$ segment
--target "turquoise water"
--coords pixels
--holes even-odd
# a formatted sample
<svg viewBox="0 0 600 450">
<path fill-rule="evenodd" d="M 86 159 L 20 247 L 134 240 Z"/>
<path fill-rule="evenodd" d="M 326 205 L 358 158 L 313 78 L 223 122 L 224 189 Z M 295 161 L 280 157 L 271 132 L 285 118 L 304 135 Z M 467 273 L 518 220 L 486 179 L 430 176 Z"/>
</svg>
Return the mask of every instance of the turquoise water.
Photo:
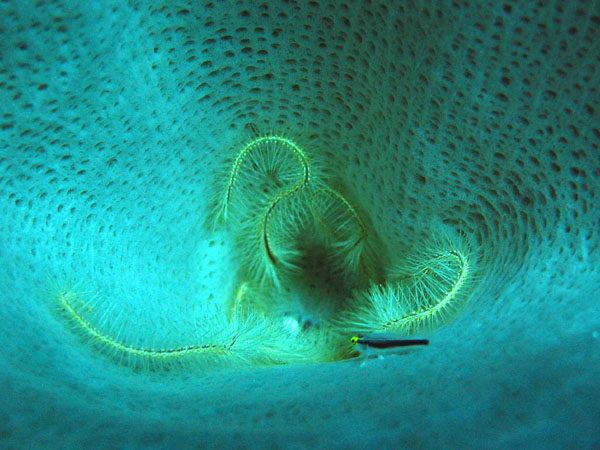
<svg viewBox="0 0 600 450">
<path fill-rule="evenodd" d="M 508 3 L 394 2 L 303 3 L 147 2 L 5 2 L 0 4 L 0 320 L 0 447 L 14 448 L 597 448 L 600 444 L 599 374 L 600 335 L 598 255 L 600 215 L 595 200 L 600 191 L 599 2 Z M 301 274 L 284 278 L 279 290 L 263 280 L 246 295 L 252 321 L 231 319 L 241 286 L 253 274 L 240 250 L 247 242 L 242 224 L 262 214 L 247 206 L 263 198 L 254 186 L 274 187 L 241 171 L 244 198 L 234 203 L 239 223 L 215 225 L 215 200 L 241 147 L 258 134 L 278 134 L 295 141 L 307 154 L 314 173 L 355 207 L 380 255 L 351 269 L 327 255 L 328 239 L 299 225 L 305 213 L 275 222 L 286 230 L 277 250 L 294 241 L 303 252 Z M 353 330 L 337 326 L 371 280 L 390 285 L 396 260 L 403 261 L 443 235 L 467 240 L 474 270 L 466 304 L 441 315 L 416 333 L 431 340 L 428 348 L 364 360 L 342 348 Z M 191 346 L 195 355 L 157 356 L 159 350 L 176 350 Z M 343 217 L 352 236 L 358 221 L 342 206 Z M 234 352 L 216 350 L 232 345 Z"/>
</svg>

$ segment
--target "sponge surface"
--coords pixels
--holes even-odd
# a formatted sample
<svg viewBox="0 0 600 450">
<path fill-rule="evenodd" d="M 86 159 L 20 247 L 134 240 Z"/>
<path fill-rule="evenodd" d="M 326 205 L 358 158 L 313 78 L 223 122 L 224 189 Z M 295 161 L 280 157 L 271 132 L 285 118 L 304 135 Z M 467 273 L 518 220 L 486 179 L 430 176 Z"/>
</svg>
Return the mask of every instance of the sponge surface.
<svg viewBox="0 0 600 450">
<path fill-rule="evenodd" d="M 528 447 L 540 436 L 550 436 L 549 448 L 598 446 L 600 341 L 599 210 L 595 205 L 600 191 L 600 5 L 599 1 L 503 2 L 353 2 L 19 1 L 0 2 L 0 315 L 1 441 L 5 447 L 107 447 L 240 446 L 381 448 L 459 446 Z M 223 163 L 248 135 L 248 128 L 289 136 L 327 172 L 329 184 L 357 209 L 390 257 L 417 254 L 414 246 L 447 231 L 464 233 L 479 256 L 477 289 L 458 318 L 428 336 L 432 345 L 407 355 L 369 361 L 360 369 L 357 361 L 269 368 L 234 368 L 213 372 L 204 367 L 153 372 L 117 365 L 81 339 L 56 312 L 60 291 L 74 290 L 95 299 L 86 313 L 131 345 L 147 348 L 174 348 L 198 342 L 199 337 L 221 336 L 241 282 L 232 230 L 209 227 L 214 187 L 222 183 Z M 289 332 L 342 310 L 354 287 L 317 257 L 301 261 L 316 281 L 282 293 L 278 315 Z M 317 256 L 322 241 L 300 247 Z M 250 344 L 276 347 L 251 335 Z"/>
</svg>

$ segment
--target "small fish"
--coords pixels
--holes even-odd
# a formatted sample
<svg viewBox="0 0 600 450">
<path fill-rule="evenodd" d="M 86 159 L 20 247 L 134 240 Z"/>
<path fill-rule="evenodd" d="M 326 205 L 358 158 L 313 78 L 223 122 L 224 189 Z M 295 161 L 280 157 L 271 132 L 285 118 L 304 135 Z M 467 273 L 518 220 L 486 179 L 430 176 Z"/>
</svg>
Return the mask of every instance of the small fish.
<svg viewBox="0 0 600 450">
<path fill-rule="evenodd" d="M 374 333 L 374 334 L 354 336 L 351 339 L 351 343 L 356 346 L 360 353 L 365 354 L 365 361 L 360 365 L 362 366 L 368 358 L 372 355 L 383 358 L 383 354 L 400 354 L 405 353 L 408 347 L 429 345 L 429 339 L 402 339 L 398 334 L 384 333 Z"/>
</svg>

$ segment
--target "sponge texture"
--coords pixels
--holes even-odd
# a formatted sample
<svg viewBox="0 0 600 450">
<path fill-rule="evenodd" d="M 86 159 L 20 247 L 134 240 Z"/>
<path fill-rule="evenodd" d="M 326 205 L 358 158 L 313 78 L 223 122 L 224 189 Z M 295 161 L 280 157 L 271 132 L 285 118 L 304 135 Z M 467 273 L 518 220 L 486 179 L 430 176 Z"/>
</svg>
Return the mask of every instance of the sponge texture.
<svg viewBox="0 0 600 450">
<path fill-rule="evenodd" d="M 0 411 L 0 421 L 22 438 L 45 425 L 37 445 L 52 447 L 49 436 L 64 436 L 65 447 L 91 447 L 73 431 L 94 425 L 97 433 L 120 435 L 120 418 L 136 416 L 152 442 L 157 424 L 189 423 L 189 437 L 201 423 L 221 426 L 228 437 L 241 429 L 286 429 L 288 424 L 326 423 L 330 430 L 362 430 L 379 449 L 402 443 L 460 447 L 455 427 L 504 436 L 498 447 L 532 447 L 516 439 L 552 429 L 559 446 L 597 447 L 581 424 L 598 423 L 597 405 L 573 392 L 597 393 L 596 384 L 579 377 L 598 368 L 600 211 L 597 206 L 600 189 L 600 20 L 598 1 L 305 1 L 118 1 L 26 0 L 0 2 L 0 271 L 1 300 L 0 360 L 3 391 L 16 411 Z M 414 312 L 436 311 L 421 321 L 403 322 L 411 334 L 454 319 L 430 332 L 431 345 L 418 355 L 373 362 L 357 377 L 354 362 L 259 369 L 256 375 L 208 375 L 212 363 L 161 373 L 133 373 L 97 353 L 115 356 L 123 352 L 92 350 L 74 320 L 54 313 L 62 297 L 46 293 L 48 275 L 59 277 L 77 313 L 110 341 L 141 349 L 176 349 L 186 345 L 227 343 L 232 323 L 256 322 L 244 305 L 254 309 L 268 349 L 278 342 L 297 344 L 287 362 L 332 361 L 347 336 L 331 332 L 341 316 L 370 330 Z M 215 193 L 227 185 L 233 163 L 243 146 L 264 135 L 284 136 L 304 151 L 330 190 L 317 190 L 306 200 L 292 194 L 272 209 L 270 244 L 291 270 L 275 270 L 279 283 L 257 283 L 266 266 L 256 240 L 261 269 L 244 270 L 242 233 L 255 232 L 266 222 L 237 205 L 267 202 L 300 180 L 297 153 L 285 151 L 279 179 L 253 178 L 252 164 L 263 165 L 256 151 L 241 160 L 225 225 L 214 227 Z M 310 433 L 295 427 L 295 442 L 276 441 L 274 446 L 327 447 L 331 442 L 310 441 Z M 276 232 L 299 200 L 302 214 L 290 234 Z M 86 423 L 58 424 L 53 409 L 71 418 L 87 410 Z M 478 284 L 456 285 L 467 261 Z M 445 232 L 464 254 L 437 247 Z M 416 434 L 421 423 L 435 423 L 436 436 Z M 359 448 L 346 431 L 332 442 Z M 262 344 L 252 333 L 248 335 L 248 352 Z M 146 388 L 137 379 L 156 376 Z M 434 278 L 419 278 L 422 265 Z M 552 399 L 539 386 L 553 386 Z M 248 411 L 261 413 L 243 421 Z M 11 441 L 6 447 L 29 447 Z M 262 361 L 252 353 L 245 361 Z"/>
<path fill-rule="evenodd" d="M 559 17 L 538 28 L 526 24 L 545 15 L 533 7 L 501 5 L 485 10 L 475 7 L 469 19 L 451 5 L 414 7 L 341 3 L 337 6 L 312 2 L 304 9 L 275 3 L 241 7 L 232 19 L 230 10 L 218 3 L 89 9 L 71 16 L 65 3 L 25 7 L 2 5 L 4 38 L 0 75 L 2 179 L 4 253 L 19 267 L 6 272 L 58 273 L 72 272 L 73 280 L 98 284 L 116 309 L 132 308 L 137 299 L 145 299 L 144 313 L 155 326 L 188 335 L 194 330 L 182 323 L 170 329 L 167 317 L 181 313 L 200 321 L 228 305 L 245 276 L 237 268 L 251 266 L 231 260 L 237 243 L 224 231 L 210 231 L 201 226 L 212 213 L 215 186 L 226 184 L 233 203 L 259 200 L 244 195 L 239 183 L 252 183 L 250 164 L 262 164 L 254 147 L 246 129 L 277 130 L 282 136 L 302 136 L 300 148 L 315 150 L 308 158 L 327 168 L 329 191 L 323 191 L 313 209 L 331 234 L 345 228 L 335 245 L 346 266 L 381 284 L 387 263 L 372 255 L 391 251 L 406 259 L 416 243 L 435 236 L 440 224 L 463 231 L 481 252 L 482 299 L 473 306 L 485 310 L 492 298 L 501 297 L 509 281 L 529 285 L 527 273 L 546 274 L 547 284 L 534 283 L 540 298 L 548 298 L 544 286 L 568 288 L 574 283 L 565 272 L 548 267 L 549 260 L 577 268 L 583 277 L 598 245 L 598 212 L 592 207 L 598 187 L 598 102 L 593 37 L 596 17 L 591 10 L 552 9 Z M 302 178 L 306 182 L 307 158 L 292 146 L 273 140 L 283 156 L 281 199 Z M 248 230 L 268 236 L 269 218 L 282 208 L 273 205 L 257 223 L 247 222 Z M 375 233 L 379 241 L 370 252 L 354 251 Z M 279 245 L 294 261 L 299 255 L 286 236 Z M 223 176 L 224 155 L 235 155 L 228 176 Z M 54 27 L 42 27 L 41 17 L 55 17 Z M 347 281 L 341 291 L 362 287 Z M 127 77 L 109 76 L 118 67 Z M 303 261 L 315 267 L 323 261 Z"/>
</svg>

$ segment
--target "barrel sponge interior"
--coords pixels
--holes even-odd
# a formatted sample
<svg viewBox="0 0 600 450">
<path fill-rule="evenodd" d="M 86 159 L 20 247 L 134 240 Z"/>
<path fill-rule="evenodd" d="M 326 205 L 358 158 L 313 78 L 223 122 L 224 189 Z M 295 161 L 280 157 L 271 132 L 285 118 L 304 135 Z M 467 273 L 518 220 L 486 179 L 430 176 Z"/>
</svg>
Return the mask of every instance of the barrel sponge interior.
<svg viewBox="0 0 600 450">
<path fill-rule="evenodd" d="M 0 412 L 0 440 L 10 448 L 30 444 L 78 448 L 118 443 L 129 448 L 193 446 L 394 448 L 401 444 L 411 448 L 470 445 L 530 446 L 543 435 L 559 447 L 591 448 L 599 445 L 600 310 L 599 306 L 600 184 L 600 7 L 599 1 L 501 2 L 469 1 L 183 1 L 79 2 L 59 1 L 0 2 L 0 233 L 1 377 L 4 405 Z M 136 348 L 178 348 L 199 341 L 226 346 L 232 301 L 240 291 L 240 261 L 234 227 L 214 226 L 214 197 L 238 149 L 257 135 L 278 135 L 294 141 L 354 204 L 389 255 L 409 255 L 421 243 L 454 233 L 466 238 L 476 258 L 476 286 L 466 304 L 440 327 L 423 331 L 432 343 L 426 348 L 378 359 L 326 362 L 327 344 L 299 364 L 265 364 L 264 351 L 280 352 L 285 347 L 261 320 L 245 325 L 244 354 L 233 359 L 220 356 L 188 364 L 131 365 L 124 355 L 103 353 L 98 336 L 77 332 L 61 311 L 65 291 L 73 294 L 100 334 L 114 336 Z M 353 297 L 350 283 L 346 293 L 318 277 L 316 290 L 284 286 L 285 295 L 269 301 L 267 307 L 302 326 L 324 313 L 329 298 Z M 319 249 L 309 247 L 308 262 L 320 267 Z"/>
</svg>

